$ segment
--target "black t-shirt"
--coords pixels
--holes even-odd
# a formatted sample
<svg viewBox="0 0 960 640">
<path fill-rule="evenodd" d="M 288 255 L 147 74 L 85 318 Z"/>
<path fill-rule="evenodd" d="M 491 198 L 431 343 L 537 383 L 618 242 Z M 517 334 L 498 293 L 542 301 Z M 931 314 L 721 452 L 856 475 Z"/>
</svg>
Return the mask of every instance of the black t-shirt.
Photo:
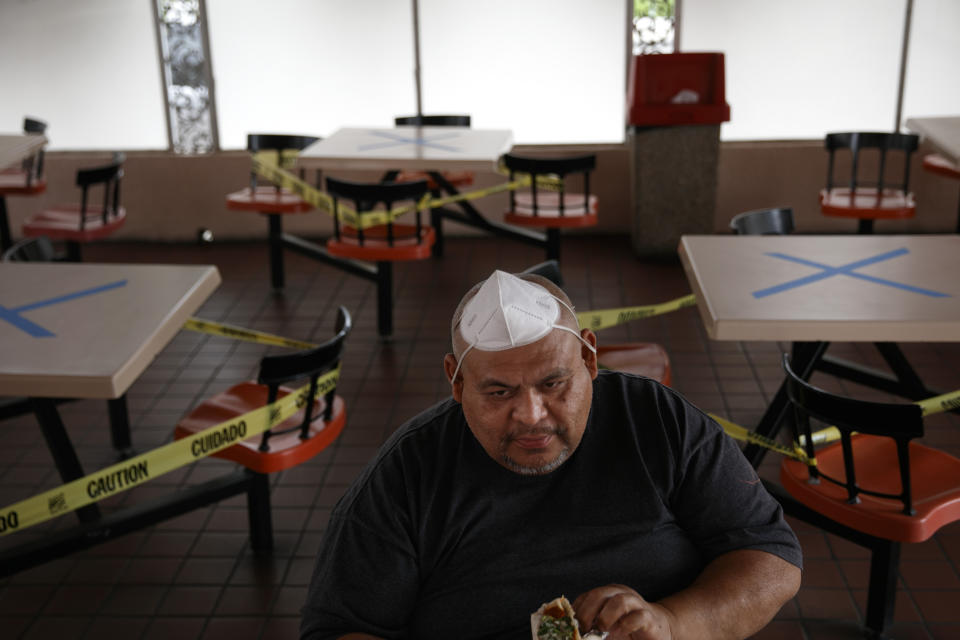
<svg viewBox="0 0 960 640">
<path fill-rule="evenodd" d="M 798 541 L 739 449 L 717 424 L 670 389 L 643 377 L 601 371 L 593 387 L 593 403 L 582 442 L 565 463 L 545 476 L 521 476 L 501 466 L 485 452 L 469 430 L 459 404 L 450 399 L 433 406 L 398 429 L 344 495 L 332 513 L 303 610 L 301 638 L 314 640 L 359 631 L 387 638 L 530 638 L 529 616 L 540 604 L 562 594 L 571 599 L 590 589 L 612 583 L 627 584 L 651 601 L 687 587 L 711 559 L 735 549 L 757 549 L 770 552 L 800 567 L 801 557 Z"/>
</svg>

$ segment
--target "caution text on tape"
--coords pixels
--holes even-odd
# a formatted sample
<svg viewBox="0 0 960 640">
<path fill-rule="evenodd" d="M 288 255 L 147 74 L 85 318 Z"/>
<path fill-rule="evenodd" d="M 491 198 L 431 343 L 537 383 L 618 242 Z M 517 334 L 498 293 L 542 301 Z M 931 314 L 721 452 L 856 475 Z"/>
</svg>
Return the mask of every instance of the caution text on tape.
<svg viewBox="0 0 960 640">
<path fill-rule="evenodd" d="M 695 305 L 697 301 L 693 293 L 664 303 L 629 307 L 580 312 L 576 314 L 579 323 L 582 328 L 588 328 L 595 331 L 607 328 L 635 320 L 663 314 L 678 310 L 687 307 Z"/>
<path fill-rule="evenodd" d="M 13 504 L 0 510 L 0 537 L 43 522 L 130 489 L 169 472 L 225 449 L 274 427 L 296 413 L 306 402 L 309 391 L 309 383 L 271 404 L 210 427 L 189 437 L 180 439 L 32 497 Z M 314 398 L 318 399 L 336 387 L 340 370 L 339 366 L 318 379 L 317 391 Z"/>
</svg>

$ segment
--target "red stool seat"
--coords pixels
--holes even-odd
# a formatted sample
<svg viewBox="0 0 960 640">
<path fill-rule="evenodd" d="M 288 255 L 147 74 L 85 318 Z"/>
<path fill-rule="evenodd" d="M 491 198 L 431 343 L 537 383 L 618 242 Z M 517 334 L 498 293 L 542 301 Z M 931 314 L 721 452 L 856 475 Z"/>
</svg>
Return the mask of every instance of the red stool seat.
<svg viewBox="0 0 960 640">
<path fill-rule="evenodd" d="M 0 196 L 11 195 L 34 195 L 42 193 L 46 190 L 47 183 L 45 179 L 35 177 L 28 182 L 28 172 L 17 169 L 7 169 L 0 172 Z"/>
<path fill-rule="evenodd" d="M 80 228 L 81 204 L 63 204 L 46 209 L 30 216 L 24 223 L 22 227 L 23 234 L 28 237 L 45 236 L 57 240 L 68 240 L 78 242 L 87 242 L 107 237 L 122 226 L 126 219 L 126 210 L 122 206 L 108 216 L 105 223 L 103 219 L 103 207 L 94 205 L 87 205 L 83 229 Z"/>
<path fill-rule="evenodd" d="M 896 219 L 909 218 L 915 216 L 916 206 L 913 194 L 894 189 L 884 189 L 880 194 L 876 188 L 858 188 L 854 191 L 844 187 L 820 191 L 820 203 L 821 211 L 824 215 L 862 219 Z"/>
<path fill-rule="evenodd" d="M 809 483 L 808 465 L 786 457 L 781 465 L 780 480 L 784 487 L 793 497 L 833 520 L 880 538 L 902 542 L 921 542 L 928 539 L 941 527 L 960 518 L 960 460 L 942 451 L 911 442 L 909 448 L 913 504 L 916 514 L 912 516 L 903 513 L 901 501 L 861 493 L 856 504 L 848 503 L 846 489 L 831 482 Z M 852 436 L 857 483 L 881 492 L 896 493 L 900 491 L 899 475 L 890 472 L 898 467 L 896 447 L 892 438 L 860 434 Z M 842 445 L 838 442 L 816 451 L 817 464 L 822 473 L 840 479 L 845 478 Z"/>
<path fill-rule="evenodd" d="M 278 431 L 291 428 L 290 432 L 273 436 L 268 440 L 269 450 L 265 452 L 258 450 L 263 436 L 257 435 L 212 455 L 217 457 L 234 461 L 258 473 L 270 473 L 291 468 L 313 457 L 335 440 L 344 428 L 346 413 L 342 398 L 335 396 L 331 421 L 325 422 L 322 417 L 324 409 L 323 398 L 318 399 L 317 417 L 312 421 L 308 439 L 301 439 L 299 430 L 292 429 L 304 421 L 303 410 L 299 411 L 274 429 Z M 174 439 L 188 438 L 198 432 L 264 406 L 267 402 L 267 387 L 253 382 L 246 382 L 235 385 L 229 389 L 206 400 L 178 423 L 175 429 Z M 295 390 L 280 386 L 278 398 L 284 397 Z"/>
<path fill-rule="evenodd" d="M 598 345 L 597 349 L 598 363 L 603 368 L 644 376 L 660 382 L 668 387 L 672 382 L 671 371 L 669 357 L 664 347 L 656 343 L 624 343 L 609 345 Z"/>
<path fill-rule="evenodd" d="M 412 182 L 420 180 L 426 180 L 429 190 L 434 191 L 441 188 L 433 179 L 428 172 L 420 171 L 400 171 L 395 180 L 397 182 Z M 473 185 L 475 176 L 472 171 L 443 171 L 441 173 L 446 181 L 455 187 L 463 187 Z"/>
<path fill-rule="evenodd" d="M 416 234 L 415 225 L 393 224 L 394 239 L 391 245 L 387 239 L 387 228 L 383 226 L 372 227 L 365 230 L 362 245 L 353 227 L 344 227 L 339 238 L 333 237 L 328 240 L 326 246 L 329 253 L 339 257 L 371 261 L 395 261 L 422 260 L 430 257 L 432 247 L 435 241 L 435 233 L 432 227 L 422 226 L 419 239 Z"/>
<path fill-rule="evenodd" d="M 240 211 L 281 214 L 289 214 L 304 213 L 313 210 L 313 206 L 303 200 L 297 195 L 285 189 L 278 190 L 273 185 L 260 185 L 252 195 L 249 187 L 229 194 L 225 197 L 227 209 Z"/>
<path fill-rule="evenodd" d="M 945 157 L 938 154 L 928 154 L 923 159 L 922 165 L 924 169 L 936 174 L 956 179 L 960 179 L 960 165 L 951 162 Z"/>
</svg>

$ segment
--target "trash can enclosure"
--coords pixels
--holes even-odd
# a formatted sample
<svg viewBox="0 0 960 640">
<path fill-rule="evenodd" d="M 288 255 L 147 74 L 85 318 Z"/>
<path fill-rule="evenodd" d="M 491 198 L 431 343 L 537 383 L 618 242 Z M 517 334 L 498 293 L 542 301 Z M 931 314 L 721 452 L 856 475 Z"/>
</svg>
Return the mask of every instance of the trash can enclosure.
<svg viewBox="0 0 960 640">
<path fill-rule="evenodd" d="M 632 240 L 635 253 L 641 257 L 674 257 L 681 234 L 712 233 L 716 196 L 720 122 L 730 120 L 730 108 L 725 99 L 724 53 L 684 53 L 636 55 L 632 58 L 627 92 L 628 140 L 631 146 L 632 199 L 634 210 Z"/>
</svg>

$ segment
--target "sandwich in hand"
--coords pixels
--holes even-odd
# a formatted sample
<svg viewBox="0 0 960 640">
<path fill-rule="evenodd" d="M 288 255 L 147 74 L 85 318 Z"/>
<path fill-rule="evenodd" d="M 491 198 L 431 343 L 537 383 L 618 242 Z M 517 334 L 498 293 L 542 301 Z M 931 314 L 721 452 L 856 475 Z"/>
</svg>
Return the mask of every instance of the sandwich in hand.
<svg viewBox="0 0 960 640">
<path fill-rule="evenodd" d="M 572 606 L 563 595 L 551 601 L 545 603 L 535 612 L 531 616 L 531 627 L 533 640 L 581 640 L 577 621 Z"/>
</svg>

